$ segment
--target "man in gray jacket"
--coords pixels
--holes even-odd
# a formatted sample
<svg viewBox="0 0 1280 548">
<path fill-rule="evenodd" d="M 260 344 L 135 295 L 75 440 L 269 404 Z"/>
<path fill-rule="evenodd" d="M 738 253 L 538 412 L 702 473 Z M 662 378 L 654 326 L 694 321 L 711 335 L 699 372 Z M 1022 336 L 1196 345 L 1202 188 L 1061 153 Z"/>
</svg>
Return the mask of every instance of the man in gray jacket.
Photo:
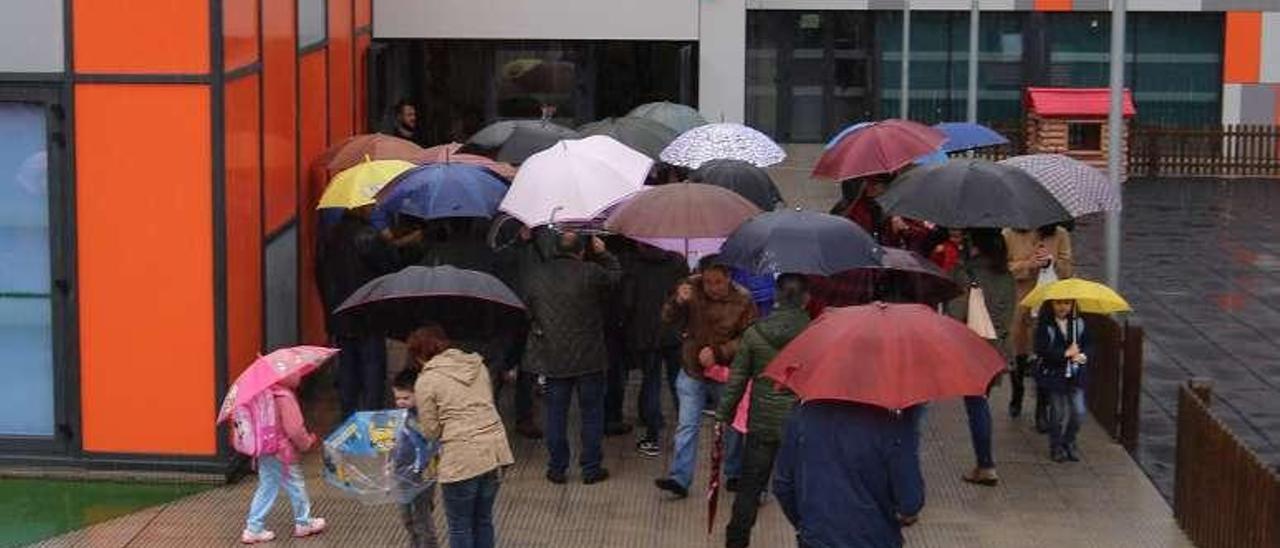
<svg viewBox="0 0 1280 548">
<path fill-rule="evenodd" d="M 546 378 L 545 437 L 549 453 L 547 480 L 557 484 L 565 483 L 569 460 L 569 447 L 567 437 L 567 418 L 572 393 L 576 390 L 580 409 L 582 446 L 579 460 L 584 484 L 593 484 L 607 479 L 610 473 L 602 467 L 603 453 L 605 374 L 608 362 L 603 330 L 603 313 L 608 296 L 618 284 L 622 271 L 618 260 L 608 252 L 600 239 L 591 237 L 589 250 L 583 237 L 567 231 L 558 237 L 555 257 L 535 267 L 526 279 L 525 302 L 532 319 L 525 360 L 528 371 Z"/>
</svg>

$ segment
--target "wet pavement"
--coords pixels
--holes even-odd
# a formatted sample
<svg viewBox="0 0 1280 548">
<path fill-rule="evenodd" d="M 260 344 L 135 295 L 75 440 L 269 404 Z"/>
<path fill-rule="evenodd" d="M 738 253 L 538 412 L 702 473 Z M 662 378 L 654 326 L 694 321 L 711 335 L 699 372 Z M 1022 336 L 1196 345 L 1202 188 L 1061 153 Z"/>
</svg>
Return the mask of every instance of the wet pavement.
<svg viewBox="0 0 1280 548">
<path fill-rule="evenodd" d="M 1177 392 L 1179 385 L 1195 375 L 1214 381 L 1214 409 L 1236 434 L 1272 465 L 1280 464 L 1280 239 L 1280 181 L 1231 180 L 1133 180 L 1126 184 L 1120 289 L 1136 310 L 1131 319 L 1146 328 L 1145 368 L 1138 459 L 1166 497 L 1172 496 L 1175 449 Z M 1101 218 L 1082 222 L 1076 237 L 1077 258 L 1084 275 L 1100 280 L 1104 275 L 1103 230 Z"/>
</svg>

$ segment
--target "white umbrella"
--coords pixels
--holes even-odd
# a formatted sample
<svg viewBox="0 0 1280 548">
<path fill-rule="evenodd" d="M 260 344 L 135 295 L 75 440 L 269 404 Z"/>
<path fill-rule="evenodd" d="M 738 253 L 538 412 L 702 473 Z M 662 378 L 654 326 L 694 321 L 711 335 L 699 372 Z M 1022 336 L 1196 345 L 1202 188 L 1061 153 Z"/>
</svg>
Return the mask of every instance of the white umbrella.
<svg viewBox="0 0 1280 548">
<path fill-rule="evenodd" d="M 641 190 L 654 160 L 610 137 L 598 135 L 576 140 L 565 140 L 528 158 L 521 167 L 499 208 L 529 227 L 563 221 L 574 222 L 588 221 L 597 217 L 605 210 Z"/>
<path fill-rule="evenodd" d="M 766 135 L 745 125 L 734 123 L 715 123 L 696 127 L 685 132 L 663 150 L 660 156 L 661 160 L 671 164 L 697 169 L 705 162 L 714 159 L 727 159 L 740 160 L 763 168 L 782 162 L 786 156 L 785 152 Z"/>
<path fill-rule="evenodd" d="M 1101 171 L 1083 162 L 1061 154 L 1036 154 L 1011 157 L 999 163 L 1019 168 L 1030 175 L 1053 195 L 1074 218 L 1093 213 L 1107 211 L 1119 211 L 1122 206 L 1120 197 L 1105 174 Z"/>
</svg>

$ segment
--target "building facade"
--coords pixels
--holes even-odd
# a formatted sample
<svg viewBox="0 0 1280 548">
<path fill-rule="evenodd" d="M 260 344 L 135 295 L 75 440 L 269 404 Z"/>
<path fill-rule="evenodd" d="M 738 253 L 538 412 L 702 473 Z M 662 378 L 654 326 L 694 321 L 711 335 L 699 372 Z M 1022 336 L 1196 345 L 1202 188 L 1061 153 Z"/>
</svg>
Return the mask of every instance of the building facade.
<svg viewBox="0 0 1280 548">
<path fill-rule="evenodd" d="M 457 0 L 377 0 L 374 21 L 375 46 L 388 54 L 371 62 L 389 77 L 370 81 L 375 113 L 394 98 L 410 98 L 454 127 L 437 127 L 425 139 L 443 142 L 466 134 L 487 119 L 536 115 L 538 102 L 556 104 L 559 121 L 571 125 L 623 113 L 639 102 L 662 99 L 697 104 L 709 120 L 745 121 L 784 142 L 821 142 L 852 121 L 899 115 L 904 0 L 688 0 L 577 2 L 570 0 L 516 0 L 495 4 Z M 1280 0 L 1128 0 L 1126 81 L 1138 104 L 1138 124 L 1182 127 L 1224 124 L 1275 124 L 1280 118 Z M 1023 115 L 1023 90 L 1028 87 L 1106 87 L 1109 78 L 1110 6 L 1108 0 L 981 0 L 979 51 L 979 119 L 987 124 L 1015 126 Z M 925 123 L 963 119 L 967 92 L 970 0 L 912 0 L 911 5 L 909 116 Z M 536 63 L 556 65 L 552 79 L 526 77 L 522 70 Z M 667 50 L 667 55 L 646 55 L 647 50 Z M 625 82 L 611 90 L 604 82 Z M 467 51 L 465 63 L 453 53 Z"/>
<path fill-rule="evenodd" d="M 302 340 L 323 341 L 309 263 L 314 185 L 306 167 L 311 157 L 364 127 L 364 61 L 371 37 L 371 1 L 367 0 L 12 0 L 4 3 L 0 24 L 0 369 L 0 462 L 160 468 L 215 472 L 226 468 L 229 451 L 213 420 L 228 383 L 260 352 Z"/>
</svg>

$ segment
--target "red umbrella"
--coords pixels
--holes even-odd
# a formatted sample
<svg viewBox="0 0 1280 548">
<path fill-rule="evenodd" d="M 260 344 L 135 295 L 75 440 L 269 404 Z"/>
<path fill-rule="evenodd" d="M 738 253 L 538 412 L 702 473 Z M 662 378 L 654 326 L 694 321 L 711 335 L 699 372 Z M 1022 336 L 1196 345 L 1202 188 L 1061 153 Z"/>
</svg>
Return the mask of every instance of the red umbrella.
<svg viewBox="0 0 1280 548">
<path fill-rule="evenodd" d="M 416 164 L 449 163 L 460 163 L 474 165 L 485 168 L 503 178 L 508 182 L 515 178 L 516 168 L 510 164 L 496 161 L 481 155 L 459 152 L 463 144 L 455 142 L 433 146 L 425 149 L 409 160 Z"/>
<path fill-rule="evenodd" d="M 709 535 L 713 530 L 717 511 L 721 471 L 724 454 L 724 424 L 717 422 L 714 428 L 714 441 L 711 456 L 711 469 L 707 495 L 708 499 L 708 524 L 707 531 Z"/>
<path fill-rule="evenodd" d="M 963 291 L 949 276 L 930 260 L 912 251 L 886 247 L 879 267 L 858 268 L 828 276 L 809 276 L 811 302 L 830 307 L 866 304 L 878 299 L 884 299 L 933 305 L 950 300 L 960 295 Z M 890 294 L 896 298 L 889 299 Z"/>
<path fill-rule="evenodd" d="M 946 138 L 944 132 L 909 120 L 891 119 L 869 124 L 850 133 L 824 152 L 811 174 L 815 177 L 839 181 L 898 171 L 920 157 L 937 151 Z"/>
<path fill-rule="evenodd" d="M 375 160 L 399 160 L 412 161 L 414 157 L 422 152 L 422 148 L 410 141 L 396 137 L 382 134 L 363 134 L 350 137 L 327 149 L 318 157 L 317 162 L 332 173 L 352 167 L 368 159 Z"/>
<path fill-rule="evenodd" d="M 894 410 L 946 397 L 984 394 L 992 378 L 1005 369 L 1004 360 L 991 344 L 978 336 L 964 324 L 936 312 L 924 305 L 875 303 L 870 305 L 829 309 L 784 348 L 766 368 L 765 375 L 783 384 L 803 401 L 830 400 L 864 403 Z"/>
</svg>

